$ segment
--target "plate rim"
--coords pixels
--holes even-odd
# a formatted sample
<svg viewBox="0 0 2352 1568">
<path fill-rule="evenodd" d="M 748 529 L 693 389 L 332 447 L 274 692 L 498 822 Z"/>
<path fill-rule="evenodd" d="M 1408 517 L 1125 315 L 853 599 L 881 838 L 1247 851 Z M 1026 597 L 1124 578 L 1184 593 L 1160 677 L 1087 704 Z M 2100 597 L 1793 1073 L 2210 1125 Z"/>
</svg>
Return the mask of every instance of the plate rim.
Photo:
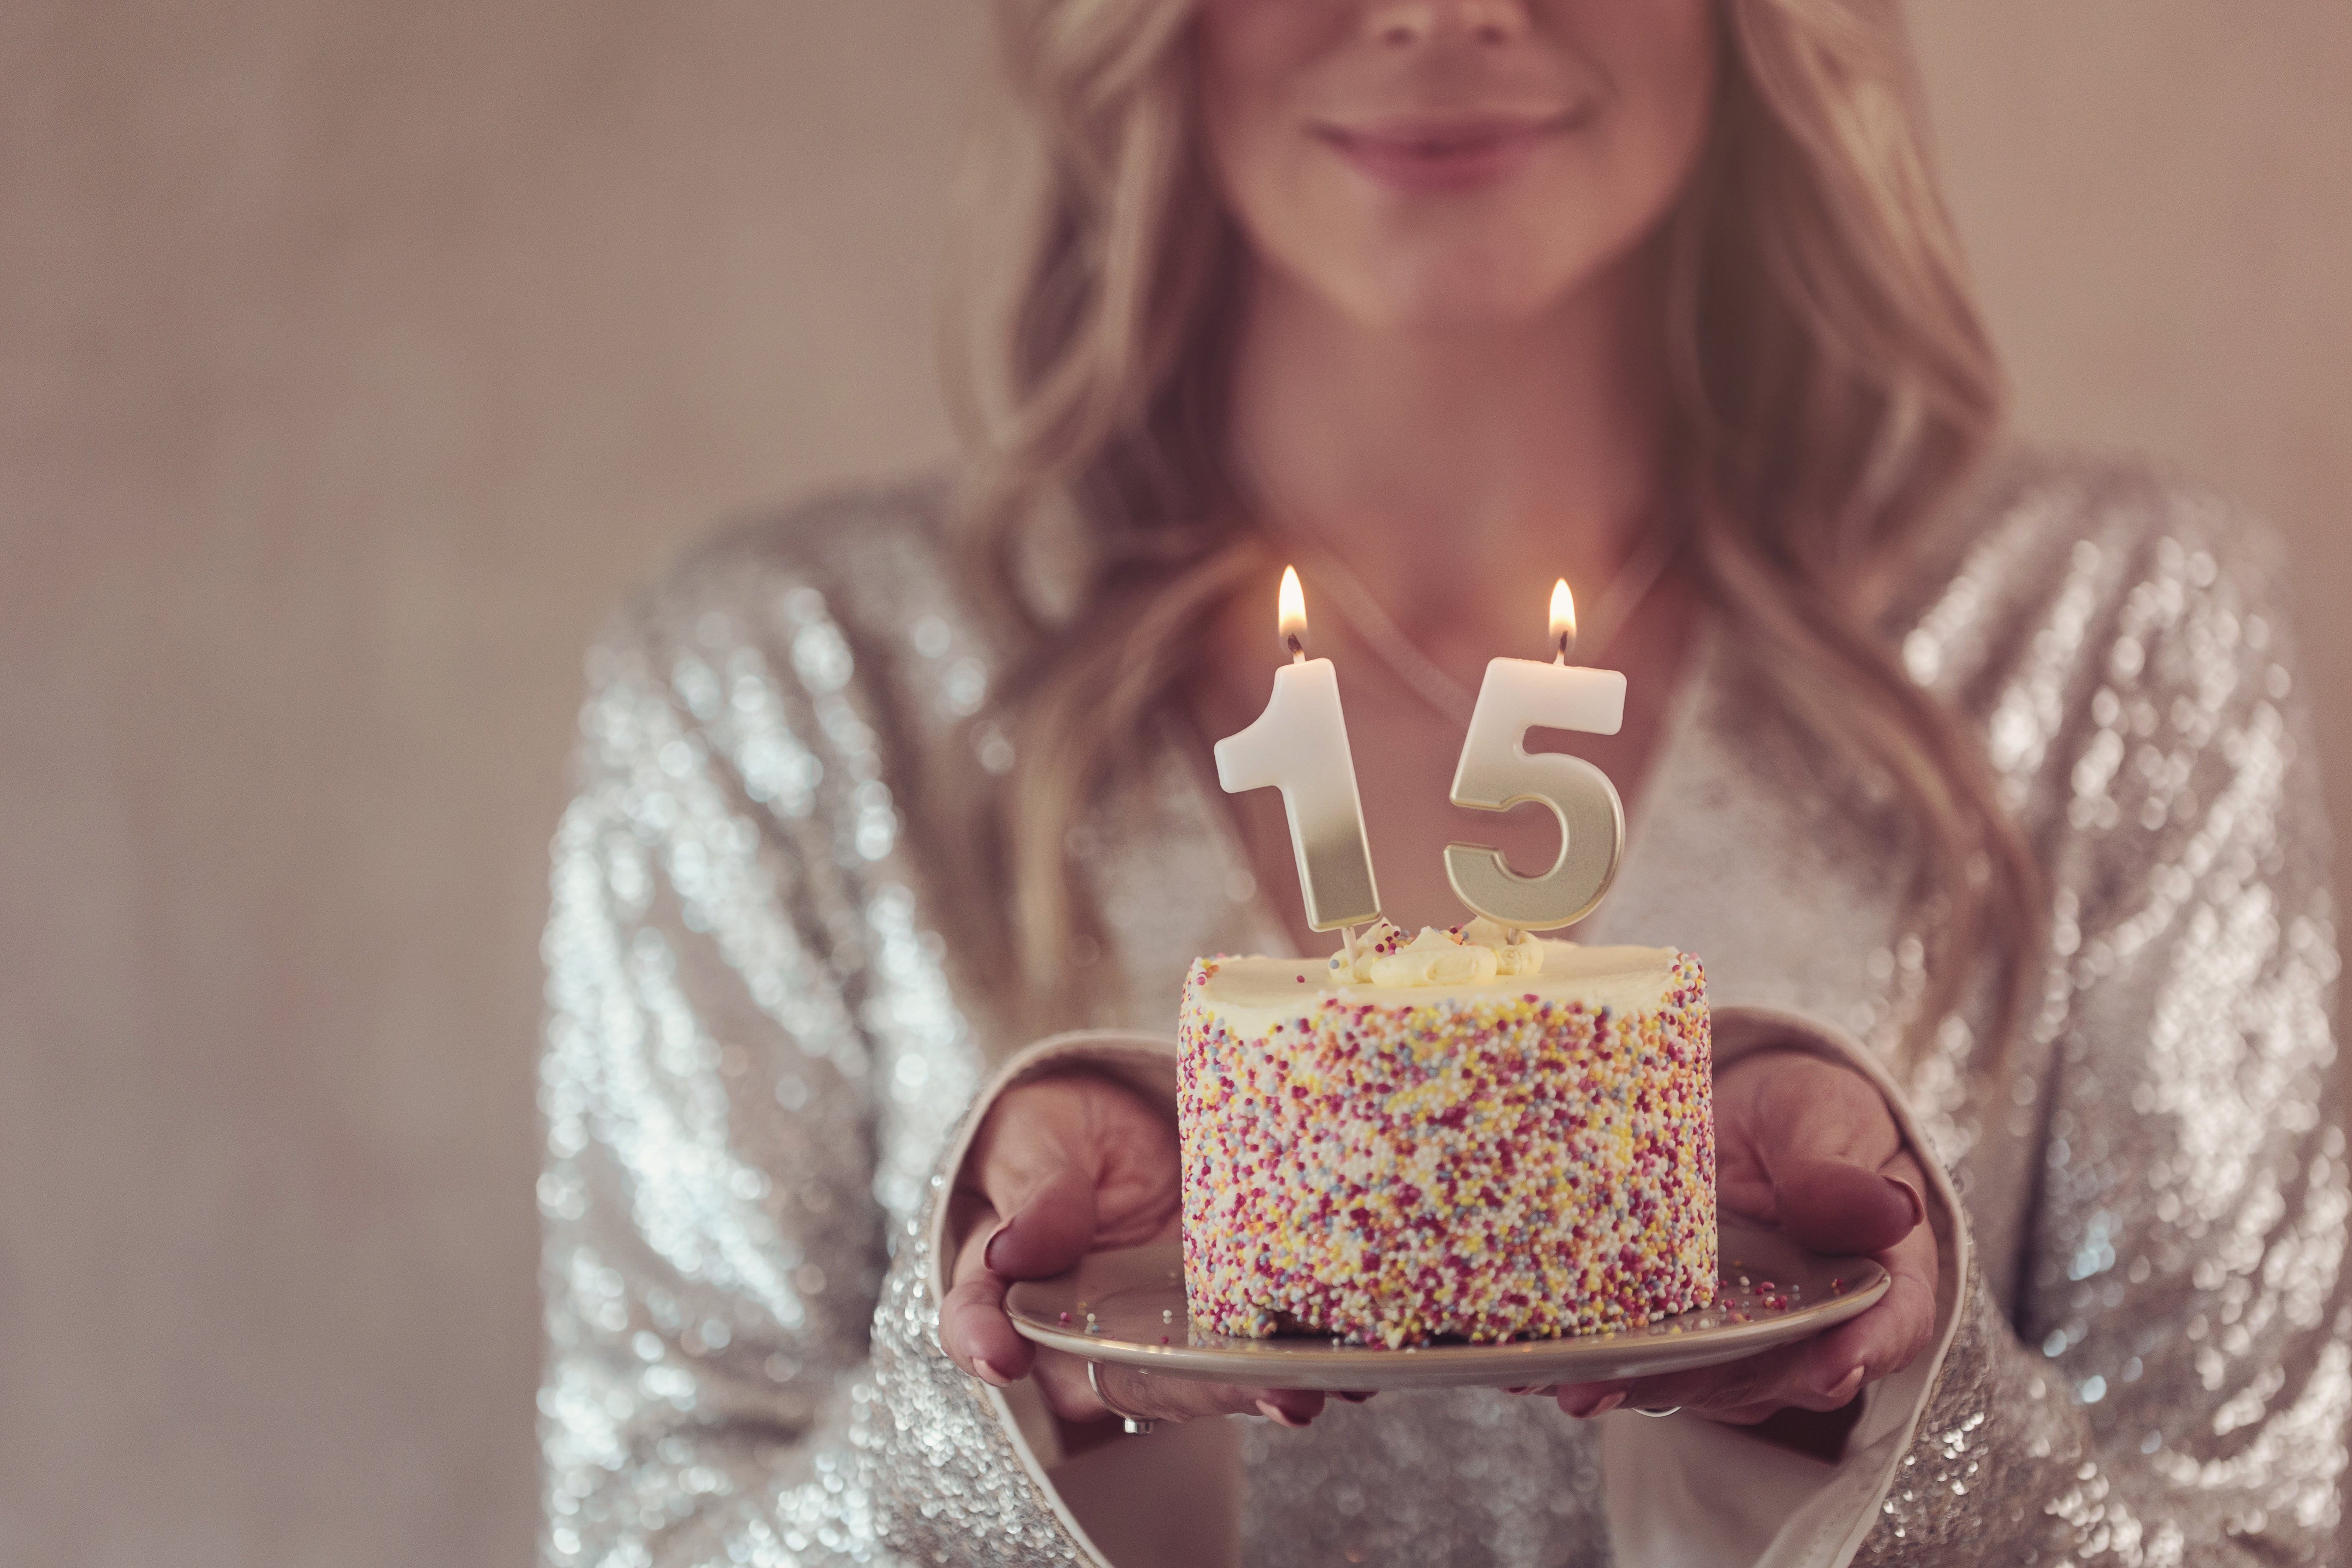
<svg viewBox="0 0 2352 1568">
<path fill-rule="evenodd" d="M 1647 1328 L 1487 1343 L 1451 1343 L 1402 1347 L 1329 1344 L 1319 1337 L 1295 1343 L 1249 1342 L 1255 1349 L 1153 1344 L 1063 1328 L 1016 1310 L 1015 1294 L 1072 1279 L 1077 1268 L 1044 1279 L 1013 1281 L 1003 1307 L 1015 1331 L 1034 1342 L 1088 1360 L 1129 1365 L 1163 1375 L 1191 1380 L 1328 1390 L 1453 1386 L 1505 1386 L 1511 1373 L 1496 1364 L 1517 1363 L 1537 1371 L 1578 1361 L 1601 1361 L 1603 1346 L 1618 1348 L 1628 1369 L 1580 1373 L 1579 1381 L 1601 1381 L 1718 1364 L 1802 1338 L 1859 1315 L 1891 1290 L 1892 1274 L 1873 1258 L 1842 1257 L 1875 1276 L 1834 1297 L 1762 1318 L 1696 1330 Z M 1181 1244 L 1171 1239 L 1113 1252 L 1161 1255 L 1181 1261 Z M 1270 1383 L 1270 1372 L 1306 1381 Z"/>
</svg>

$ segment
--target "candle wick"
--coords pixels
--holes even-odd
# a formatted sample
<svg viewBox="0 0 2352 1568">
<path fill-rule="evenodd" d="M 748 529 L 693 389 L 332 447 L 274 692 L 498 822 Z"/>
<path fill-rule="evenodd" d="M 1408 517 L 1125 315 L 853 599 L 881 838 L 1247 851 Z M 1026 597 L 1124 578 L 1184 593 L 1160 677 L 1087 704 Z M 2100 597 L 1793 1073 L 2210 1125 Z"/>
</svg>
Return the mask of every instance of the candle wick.
<svg viewBox="0 0 2352 1568">
<path fill-rule="evenodd" d="M 1564 631 L 1559 635 L 1554 664 L 1564 666 L 1575 647 L 1576 637 L 1574 631 Z"/>
<path fill-rule="evenodd" d="M 1304 662 L 1307 657 L 1302 638 L 1296 632 L 1286 634 L 1285 640 L 1292 658 L 1294 664 Z"/>
</svg>

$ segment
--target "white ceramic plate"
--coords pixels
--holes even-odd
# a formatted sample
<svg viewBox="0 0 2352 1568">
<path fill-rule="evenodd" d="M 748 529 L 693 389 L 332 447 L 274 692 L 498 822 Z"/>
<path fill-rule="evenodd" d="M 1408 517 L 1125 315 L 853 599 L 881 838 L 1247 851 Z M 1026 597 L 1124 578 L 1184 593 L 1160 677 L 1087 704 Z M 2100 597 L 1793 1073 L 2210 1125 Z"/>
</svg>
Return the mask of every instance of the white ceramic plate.
<svg viewBox="0 0 2352 1568">
<path fill-rule="evenodd" d="M 1811 1334 L 1866 1310 L 1884 1295 L 1891 1281 L 1882 1266 L 1862 1258 L 1822 1258 L 1778 1235 L 1724 1217 L 1720 1226 L 1723 1287 L 1717 1304 L 1634 1330 L 1499 1344 L 1437 1343 L 1399 1350 L 1337 1342 L 1327 1337 L 1287 1334 L 1255 1341 L 1194 1329 L 1186 1312 L 1179 1247 L 1173 1242 L 1089 1256 L 1073 1274 L 1012 1285 L 1005 1305 L 1018 1332 L 1044 1345 L 1098 1361 L 1128 1363 L 1158 1374 L 1254 1386 L 1356 1391 L 1444 1386 L 1524 1387 L 1647 1375 L 1732 1361 Z"/>
</svg>

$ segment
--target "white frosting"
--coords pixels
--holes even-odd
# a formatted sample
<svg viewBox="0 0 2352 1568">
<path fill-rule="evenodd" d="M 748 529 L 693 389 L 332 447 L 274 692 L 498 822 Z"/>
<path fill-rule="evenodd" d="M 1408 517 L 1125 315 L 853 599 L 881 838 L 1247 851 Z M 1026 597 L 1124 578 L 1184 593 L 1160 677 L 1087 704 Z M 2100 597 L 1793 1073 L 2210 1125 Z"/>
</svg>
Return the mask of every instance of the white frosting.
<svg viewBox="0 0 2352 1568">
<path fill-rule="evenodd" d="M 1297 1018 L 1328 997 L 1387 1006 L 1409 1006 L 1522 994 L 1620 1013 L 1661 1007 L 1668 994 L 1676 949 L 1664 947 L 1591 946 L 1528 937 L 1537 947 L 1535 972 L 1402 988 L 1356 980 L 1343 967 L 1320 961 L 1257 957 L 1217 959 L 1201 998 L 1239 1034 L 1253 1037 L 1267 1034 L 1275 1022 Z M 1367 940 L 1360 934 L 1359 952 L 1361 959 Z"/>
<path fill-rule="evenodd" d="M 1367 984 L 1383 987 L 1419 987 L 1465 984 L 1497 977 L 1524 976 L 1541 972 L 1544 946 L 1531 932 L 1510 930 L 1481 916 L 1460 928 L 1424 927 L 1417 937 L 1407 940 L 1402 931 L 1382 917 L 1356 939 L 1353 963 L 1344 951 L 1328 961 L 1332 979 L 1345 984 Z"/>
<path fill-rule="evenodd" d="M 1465 942 L 1493 949 L 1497 956 L 1497 974 L 1506 977 L 1539 974 L 1544 963 L 1544 943 L 1530 931 L 1507 928 L 1481 915 L 1461 930 Z"/>
</svg>

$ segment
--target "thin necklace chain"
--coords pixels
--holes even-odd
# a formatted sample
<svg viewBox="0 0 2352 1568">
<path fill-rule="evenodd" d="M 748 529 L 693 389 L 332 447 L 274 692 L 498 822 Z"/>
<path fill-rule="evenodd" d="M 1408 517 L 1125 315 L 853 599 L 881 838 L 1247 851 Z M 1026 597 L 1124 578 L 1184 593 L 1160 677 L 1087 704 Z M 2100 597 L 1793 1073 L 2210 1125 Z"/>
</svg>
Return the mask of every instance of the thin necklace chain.
<svg viewBox="0 0 2352 1568">
<path fill-rule="evenodd" d="M 1340 617 L 1391 674 L 1437 712 L 1454 723 L 1466 727 L 1475 705 L 1475 694 L 1433 660 L 1403 631 L 1336 552 L 1297 529 L 1271 530 L 1282 543 L 1306 550 L 1307 572 Z M 1678 527 L 1645 528 L 1636 550 L 1601 593 L 1577 642 L 1588 663 L 1599 659 L 1665 574 L 1680 549 L 1684 531 Z M 1263 492 L 1272 498 L 1261 467 L 1252 460 L 1249 466 Z"/>
</svg>

